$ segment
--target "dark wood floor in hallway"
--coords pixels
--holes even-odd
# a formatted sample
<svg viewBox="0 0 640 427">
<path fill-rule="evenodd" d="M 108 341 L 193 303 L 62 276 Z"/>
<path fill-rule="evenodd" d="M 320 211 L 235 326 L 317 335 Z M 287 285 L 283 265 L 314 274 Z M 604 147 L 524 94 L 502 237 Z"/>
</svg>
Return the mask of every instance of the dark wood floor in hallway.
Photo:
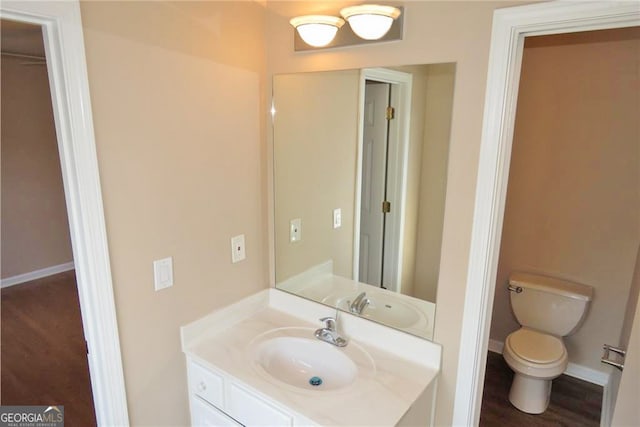
<svg viewBox="0 0 640 427">
<path fill-rule="evenodd" d="M 73 270 L 1 290 L 1 301 L 0 400 L 2 405 L 64 405 L 65 426 L 95 426 L 96 422 L 85 347 L 75 275 Z"/>
<path fill-rule="evenodd" d="M 501 354 L 488 352 L 487 367 L 480 420 L 480 426 L 485 427 L 504 426 L 533 427 L 553 426 L 580 427 L 599 427 L 603 391 L 601 387 L 578 379 L 563 375 L 553 381 L 550 405 L 543 414 L 533 415 L 522 412 L 515 408 L 508 400 L 509 391 L 513 377 L 513 373 L 504 360 Z"/>
</svg>

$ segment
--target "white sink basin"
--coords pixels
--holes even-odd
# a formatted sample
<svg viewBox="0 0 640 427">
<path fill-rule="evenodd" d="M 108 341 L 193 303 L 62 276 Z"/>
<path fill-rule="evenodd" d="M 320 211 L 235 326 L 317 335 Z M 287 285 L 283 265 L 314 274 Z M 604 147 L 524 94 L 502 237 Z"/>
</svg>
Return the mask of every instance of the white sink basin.
<svg viewBox="0 0 640 427">
<path fill-rule="evenodd" d="M 301 390 L 326 391 L 333 391 L 345 388 L 353 384 L 358 378 L 369 377 L 375 373 L 375 368 L 371 358 L 360 346 L 350 341 L 346 347 L 340 348 L 316 339 L 313 334 L 315 330 L 307 328 L 279 328 L 267 332 L 255 338 L 249 346 L 248 352 L 256 370 L 269 380 L 287 384 Z"/>
</svg>

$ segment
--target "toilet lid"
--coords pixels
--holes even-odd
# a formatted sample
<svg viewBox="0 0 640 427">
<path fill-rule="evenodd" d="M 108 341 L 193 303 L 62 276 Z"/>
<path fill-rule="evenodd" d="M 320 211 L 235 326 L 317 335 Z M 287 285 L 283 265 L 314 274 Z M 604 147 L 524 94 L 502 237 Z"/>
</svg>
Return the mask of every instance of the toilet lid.
<svg viewBox="0 0 640 427">
<path fill-rule="evenodd" d="M 558 338 L 551 335 L 545 334 L 528 329 L 523 328 L 509 335 L 508 339 L 508 343 L 512 350 L 520 357 L 526 360 L 536 363 L 550 363 L 561 359 L 565 352 L 565 348 L 563 342 Z"/>
</svg>

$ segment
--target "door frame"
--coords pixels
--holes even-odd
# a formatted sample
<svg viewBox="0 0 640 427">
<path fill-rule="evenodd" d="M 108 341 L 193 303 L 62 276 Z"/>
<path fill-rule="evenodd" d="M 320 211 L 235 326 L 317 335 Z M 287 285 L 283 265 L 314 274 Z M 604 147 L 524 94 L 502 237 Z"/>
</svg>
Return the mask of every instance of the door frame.
<svg viewBox="0 0 640 427">
<path fill-rule="evenodd" d="M 494 10 L 484 114 L 471 239 L 456 384 L 453 417 L 453 425 L 478 425 L 480 413 L 492 310 L 505 204 L 524 40 L 526 36 L 555 34 L 636 26 L 640 25 L 640 6 L 637 2 L 625 1 L 574 2 L 556 1 Z"/>
<path fill-rule="evenodd" d="M 23 22 L 41 26 L 43 34 L 51 96 L 64 188 L 83 325 L 88 351 L 88 359 L 97 425 L 129 426 L 127 404 L 108 248 L 95 142 L 79 2 L 74 0 L 54 2 L 2 1 L 0 5 L 0 18 Z"/>
<path fill-rule="evenodd" d="M 360 71 L 359 92 L 356 181 L 356 188 L 354 212 L 353 277 L 355 281 L 359 281 L 360 222 L 362 183 L 363 151 L 363 134 L 366 81 L 371 80 L 392 84 L 391 103 L 396 106 L 397 121 L 390 123 L 389 135 L 396 143 L 390 145 L 387 160 L 388 167 L 387 186 L 392 212 L 397 211 L 397 215 L 389 215 L 386 220 L 385 235 L 385 251 L 384 255 L 386 272 L 383 277 L 383 284 L 386 278 L 392 284 L 394 291 L 399 292 L 401 283 L 404 229 L 408 156 L 409 150 L 412 84 L 412 74 L 383 68 L 365 68 Z"/>
</svg>

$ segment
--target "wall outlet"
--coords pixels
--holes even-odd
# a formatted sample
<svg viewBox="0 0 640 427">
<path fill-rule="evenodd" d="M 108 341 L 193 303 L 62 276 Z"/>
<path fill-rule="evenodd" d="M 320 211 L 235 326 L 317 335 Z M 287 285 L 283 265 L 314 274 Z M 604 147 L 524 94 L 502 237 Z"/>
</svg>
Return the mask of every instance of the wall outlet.
<svg viewBox="0 0 640 427">
<path fill-rule="evenodd" d="M 244 234 L 236 236 L 231 238 L 231 251 L 232 263 L 236 263 L 241 261 L 246 258 L 245 249 L 245 238 Z"/>
<path fill-rule="evenodd" d="M 333 228 L 336 229 L 341 227 L 341 209 L 339 208 L 333 210 Z"/>
<path fill-rule="evenodd" d="M 167 288 L 173 286 L 173 277 L 172 256 L 164 259 L 156 260 L 153 262 L 154 274 L 154 286 L 156 291 Z"/>
<path fill-rule="evenodd" d="M 301 218 L 297 218 L 290 221 L 290 242 L 297 242 L 301 240 L 301 232 L 302 234 L 301 225 Z"/>
</svg>

